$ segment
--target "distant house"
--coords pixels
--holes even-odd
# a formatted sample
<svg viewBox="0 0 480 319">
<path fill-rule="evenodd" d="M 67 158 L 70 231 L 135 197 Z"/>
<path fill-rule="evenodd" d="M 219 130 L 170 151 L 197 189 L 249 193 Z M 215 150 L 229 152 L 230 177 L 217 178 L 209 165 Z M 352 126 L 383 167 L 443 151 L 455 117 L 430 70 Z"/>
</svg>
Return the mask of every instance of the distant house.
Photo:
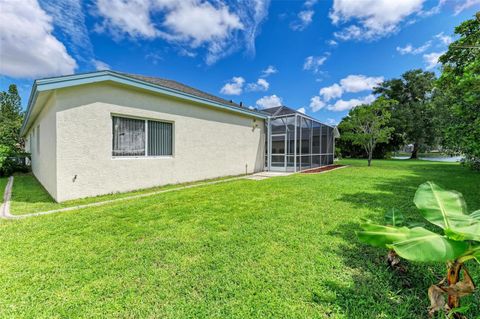
<svg viewBox="0 0 480 319">
<path fill-rule="evenodd" d="M 35 80 L 21 134 L 26 137 L 26 151 L 31 153 L 33 173 L 55 200 L 61 201 L 116 192 L 122 192 L 161 185 L 269 170 L 297 170 L 333 163 L 333 128 L 291 110 L 289 118 L 270 110 L 262 111 L 253 110 L 174 81 L 108 71 L 89 73 Z M 291 124 L 286 123 L 283 130 L 278 123 L 292 117 L 300 124 L 294 137 Z M 323 152 L 321 141 L 322 131 L 326 140 Z"/>
</svg>

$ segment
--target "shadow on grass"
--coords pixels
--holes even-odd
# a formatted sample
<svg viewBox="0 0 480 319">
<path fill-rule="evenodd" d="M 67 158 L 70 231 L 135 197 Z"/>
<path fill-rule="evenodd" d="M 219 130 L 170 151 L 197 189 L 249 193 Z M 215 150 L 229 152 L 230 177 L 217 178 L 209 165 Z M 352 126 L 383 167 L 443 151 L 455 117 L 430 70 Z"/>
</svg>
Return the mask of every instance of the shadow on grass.
<svg viewBox="0 0 480 319">
<path fill-rule="evenodd" d="M 14 180 L 12 196 L 12 200 L 17 202 L 26 203 L 34 203 L 51 204 L 56 203 L 40 182 L 39 182 L 33 174 L 29 173 L 25 174 L 17 174 L 14 176 Z"/>
<path fill-rule="evenodd" d="M 353 275 L 346 279 L 344 285 L 338 279 L 323 282 L 326 291 L 330 291 L 331 298 L 327 298 L 316 292 L 312 292 L 312 302 L 333 304 L 345 314 L 347 318 L 427 318 L 428 299 L 427 292 L 429 286 L 441 280 L 444 275 L 445 267 L 442 263 L 429 264 L 412 263 L 402 259 L 405 272 L 392 270 L 387 265 L 386 260 L 387 250 L 371 247 L 359 242 L 355 232 L 360 230 L 359 222 L 347 222 L 328 234 L 342 238 L 345 244 L 336 249 L 335 253 L 343 259 L 343 266 Z M 480 208 L 479 198 L 480 186 L 480 174 L 459 166 L 454 169 L 445 170 L 444 164 L 422 165 L 412 165 L 408 175 L 389 178 L 387 168 L 383 177 L 373 184 L 373 189 L 363 190 L 343 195 L 337 200 L 350 203 L 357 208 L 372 211 L 363 217 L 383 224 L 383 213 L 393 207 L 402 211 L 408 222 L 425 221 L 418 212 L 413 202 L 415 192 L 419 185 L 427 181 L 432 181 L 448 189 L 456 190 L 462 193 L 472 210 Z M 480 293 L 464 299 L 463 304 L 472 304 L 466 317 L 477 318 L 480 314 Z M 480 276 L 480 267 L 472 262 L 468 268 L 477 282 Z"/>
</svg>

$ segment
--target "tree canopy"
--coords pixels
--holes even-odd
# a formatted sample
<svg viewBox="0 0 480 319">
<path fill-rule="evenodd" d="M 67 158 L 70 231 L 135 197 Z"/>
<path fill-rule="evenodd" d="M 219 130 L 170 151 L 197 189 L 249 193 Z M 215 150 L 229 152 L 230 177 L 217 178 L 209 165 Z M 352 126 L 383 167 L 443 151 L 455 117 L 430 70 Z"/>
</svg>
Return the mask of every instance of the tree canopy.
<svg viewBox="0 0 480 319">
<path fill-rule="evenodd" d="M 368 166 L 370 166 L 374 149 L 379 142 L 387 142 L 390 138 L 393 128 L 388 126 L 389 121 L 391 116 L 390 109 L 397 102 L 380 97 L 370 105 L 365 104 L 358 106 L 350 111 L 348 115 L 343 122 L 343 127 L 346 129 L 342 136 L 342 139 L 350 140 L 353 144 L 362 146 L 367 154 L 368 156 Z"/>
<path fill-rule="evenodd" d="M 21 106 L 21 100 L 16 85 L 12 84 L 7 91 L 0 92 L 0 176 L 7 175 L 18 169 L 23 170 L 27 168 L 20 164 L 13 159 L 18 153 L 23 153 L 24 143 L 20 135 L 20 130 L 23 120 L 23 114 Z"/>
<path fill-rule="evenodd" d="M 20 130 L 23 119 L 23 114 L 21 106 L 21 100 L 16 85 L 13 84 L 9 86 L 8 91 L 0 92 L 0 145 L 6 146 L 15 151 L 20 151 L 23 147 L 23 141 L 20 136 Z"/>
<path fill-rule="evenodd" d="M 477 18 L 467 20 L 454 29 L 459 38 L 449 45 L 448 51 L 439 58 L 443 66 L 442 74 L 437 83 L 435 98 L 439 124 L 442 136 L 442 144 L 449 149 L 464 154 L 468 162 L 474 167 L 480 170 L 480 11 Z"/>
<path fill-rule="evenodd" d="M 420 144 L 432 145 L 435 141 L 435 123 L 433 119 L 435 113 L 432 102 L 432 95 L 436 78 L 434 73 L 416 69 L 405 72 L 401 77 L 385 81 L 375 88 L 373 92 L 387 99 L 399 102 L 393 106 L 391 111 L 392 113 L 391 125 L 395 128 L 395 134 L 403 137 L 405 143 L 412 143 L 414 146 L 411 158 L 417 158 L 417 154 Z"/>
</svg>

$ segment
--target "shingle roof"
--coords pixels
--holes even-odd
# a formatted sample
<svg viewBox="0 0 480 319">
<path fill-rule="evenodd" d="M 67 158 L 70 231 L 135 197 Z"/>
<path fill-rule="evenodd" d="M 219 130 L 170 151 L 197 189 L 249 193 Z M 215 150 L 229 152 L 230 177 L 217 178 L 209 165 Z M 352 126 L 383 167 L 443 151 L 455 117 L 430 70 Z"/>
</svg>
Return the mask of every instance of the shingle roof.
<svg viewBox="0 0 480 319">
<path fill-rule="evenodd" d="M 162 78 L 152 77 L 134 74 L 116 72 L 116 73 L 150 83 L 161 86 L 178 91 L 189 94 L 212 101 L 223 104 L 225 104 L 243 109 L 247 109 L 246 108 L 235 103 L 205 92 L 176 81 Z"/>
</svg>

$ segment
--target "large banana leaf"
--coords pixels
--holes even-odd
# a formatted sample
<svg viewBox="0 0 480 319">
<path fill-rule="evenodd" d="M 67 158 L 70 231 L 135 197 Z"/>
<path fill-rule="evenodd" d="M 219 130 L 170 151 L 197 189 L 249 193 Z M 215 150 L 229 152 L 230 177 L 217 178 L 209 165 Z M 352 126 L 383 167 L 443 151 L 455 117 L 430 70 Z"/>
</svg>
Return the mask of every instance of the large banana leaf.
<svg viewBox="0 0 480 319">
<path fill-rule="evenodd" d="M 480 221 L 480 210 L 478 210 L 470 214 L 470 217 L 476 220 Z"/>
<path fill-rule="evenodd" d="M 475 240 L 480 241 L 480 220 L 466 214 L 466 206 L 463 197 L 460 193 L 445 190 L 430 181 L 421 185 L 418 189 L 415 195 L 414 202 L 424 218 L 430 222 L 444 229 L 446 235 L 450 238 L 457 240 Z"/>
<path fill-rule="evenodd" d="M 406 234 L 408 233 L 409 229 L 405 227 L 398 228 L 389 226 L 378 225 L 372 224 L 364 224 L 360 226 L 364 229 L 356 233 L 362 242 L 375 246 L 384 248 L 391 244 L 395 242 L 401 241 L 407 239 Z"/>
<path fill-rule="evenodd" d="M 384 217 L 387 225 L 395 226 L 397 227 L 403 224 L 405 220 L 403 214 L 396 209 L 395 208 L 391 208 L 393 209 L 388 210 Z"/>
<path fill-rule="evenodd" d="M 397 254 L 406 259 L 414 261 L 427 262 L 436 262 L 453 260 L 467 252 L 469 248 L 469 244 L 466 242 L 455 241 L 420 227 L 416 227 L 404 233 L 404 239 L 395 242 L 391 244 L 387 244 L 387 247 L 394 250 Z"/>
<path fill-rule="evenodd" d="M 478 248 L 472 253 L 474 254 L 472 254 L 478 263 L 480 263 L 480 247 L 476 247 Z"/>
</svg>

